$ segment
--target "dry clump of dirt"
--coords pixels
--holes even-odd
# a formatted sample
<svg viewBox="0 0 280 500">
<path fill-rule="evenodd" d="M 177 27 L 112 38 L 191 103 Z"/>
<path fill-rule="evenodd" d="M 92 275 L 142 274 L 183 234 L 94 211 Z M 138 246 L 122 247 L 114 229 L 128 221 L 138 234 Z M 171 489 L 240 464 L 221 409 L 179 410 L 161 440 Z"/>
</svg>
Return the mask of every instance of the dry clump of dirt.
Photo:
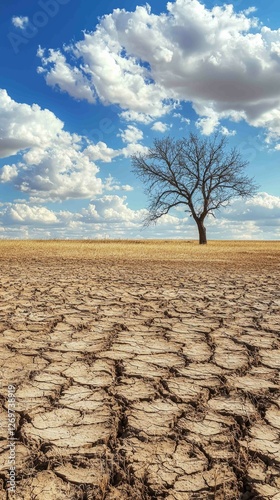
<svg viewBox="0 0 280 500">
<path fill-rule="evenodd" d="M 273 253 L 264 264 L 257 252 L 238 268 L 237 261 L 214 265 L 213 248 L 210 262 L 200 259 L 140 262 L 139 258 L 113 262 L 103 259 L 82 259 L 59 256 L 48 259 L 40 255 L 20 258 L 11 253 L 1 258 L 0 325 L 1 405 L 0 458 L 0 498 L 7 499 L 8 460 L 7 439 L 7 388 L 10 383 L 16 385 L 17 445 L 17 486 L 15 498 L 20 500 L 105 499 L 229 500 L 280 499 L 280 413 L 279 270 Z"/>
</svg>

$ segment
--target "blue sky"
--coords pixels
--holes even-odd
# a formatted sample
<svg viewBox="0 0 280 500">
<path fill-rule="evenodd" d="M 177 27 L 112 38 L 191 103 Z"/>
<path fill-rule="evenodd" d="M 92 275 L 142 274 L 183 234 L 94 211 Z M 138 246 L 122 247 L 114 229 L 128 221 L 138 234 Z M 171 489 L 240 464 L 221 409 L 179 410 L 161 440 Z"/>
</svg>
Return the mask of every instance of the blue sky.
<svg viewBox="0 0 280 500">
<path fill-rule="evenodd" d="M 157 226 L 146 229 L 142 227 L 147 201 L 142 184 L 131 172 L 130 155 L 151 146 L 154 138 L 160 138 L 168 134 L 179 138 L 193 131 L 207 137 L 217 130 L 227 136 L 230 146 L 237 146 L 245 159 L 249 161 L 248 172 L 259 185 L 259 192 L 254 198 L 246 201 L 235 200 L 230 207 L 223 209 L 216 218 L 208 221 L 208 238 L 219 239 L 280 239 L 280 15 L 277 2 L 237 0 L 231 4 L 218 1 L 178 0 L 169 3 L 152 0 L 149 4 L 116 0 L 98 4 L 85 0 L 43 0 L 15 1 L 1 0 L 0 87 L 0 238 L 197 238 L 193 220 L 180 211 L 174 211 L 160 220 Z"/>
</svg>

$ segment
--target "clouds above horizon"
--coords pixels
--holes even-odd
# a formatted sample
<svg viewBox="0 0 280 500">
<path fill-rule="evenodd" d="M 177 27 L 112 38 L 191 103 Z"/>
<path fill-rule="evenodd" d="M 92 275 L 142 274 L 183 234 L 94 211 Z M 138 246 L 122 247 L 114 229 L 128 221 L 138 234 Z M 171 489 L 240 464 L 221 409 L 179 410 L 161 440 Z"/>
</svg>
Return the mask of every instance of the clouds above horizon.
<svg viewBox="0 0 280 500">
<path fill-rule="evenodd" d="M 164 216 L 159 220 L 157 225 L 143 228 L 143 222 L 148 212 L 144 209 L 134 210 L 129 208 L 126 196 L 119 196 L 114 194 L 99 197 L 91 201 L 87 207 L 75 212 L 64 210 L 57 211 L 38 205 L 29 205 L 25 203 L 9 203 L 0 205 L 0 238 L 16 237 L 23 238 L 70 238 L 87 238 L 91 239 L 108 238 L 184 238 L 197 239 L 197 230 L 193 219 L 178 210 Z M 273 196 L 263 192 L 246 201 L 235 200 L 230 206 L 217 213 L 217 218 L 208 217 L 206 224 L 209 239 L 280 239 L 280 197 Z"/>
<path fill-rule="evenodd" d="M 103 182 L 98 175 L 100 170 L 95 161 L 101 161 L 109 163 L 117 156 L 128 156 L 132 150 L 144 147 L 137 144 L 137 140 L 142 137 L 142 133 L 135 128 L 124 130 L 124 139 L 134 139 L 132 143 L 119 150 L 114 150 L 101 141 L 95 144 L 91 143 L 88 139 L 77 134 L 71 134 L 64 129 L 64 123 L 50 111 L 46 109 L 42 109 L 36 104 L 30 105 L 15 102 L 8 94 L 6 90 L 0 89 L 0 105 L 1 109 L 0 124 L 0 159 L 20 154 L 20 159 L 16 162 L 4 165 L 0 170 L 0 183 L 11 183 L 18 190 L 28 196 L 31 202 L 41 203 L 49 201 L 61 201 L 69 199 L 89 199 L 96 195 L 101 195 L 105 189 L 123 189 L 119 182 L 112 184 L 110 177 Z M 124 190 L 126 191 L 133 188 L 126 184 Z"/>
<path fill-rule="evenodd" d="M 233 5 L 215 6 L 210 10 L 197 0 L 177 0 L 167 3 L 166 11 L 158 15 L 153 14 L 150 5 L 138 7 L 132 12 L 122 9 L 115 9 L 111 14 L 103 16 L 94 31 L 84 33 L 83 39 L 62 49 L 38 50 L 41 61 L 40 72 L 44 74 L 48 85 L 56 87 L 77 99 L 84 99 L 93 103 L 97 99 L 104 104 L 116 104 L 120 106 L 122 117 L 130 120 L 148 123 L 166 115 L 177 106 L 180 101 L 189 101 L 200 118 L 197 125 L 205 135 L 218 128 L 222 119 L 229 119 L 235 122 L 244 120 L 254 127 L 263 127 L 267 133 L 268 140 L 278 140 L 280 136 L 280 90 L 279 81 L 280 59 L 280 30 L 272 30 L 258 22 L 252 15 L 254 8 L 235 13 Z"/>
<path fill-rule="evenodd" d="M 232 204 L 207 220 L 208 237 L 214 239 L 276 239 L 280 237 L 279 159 L 280 143 L 280 30 L 267 28 L 268 13 L 275 13 L 274 7 L 260 10 L 260 21 L 254 7 L 241 10 L 244 3 L 234 1 L 232 5 L 200 0 L 160 0 L 153 4 L 157 13 L 147 4 L 111 9 L 98 4 L 80 6 L 78 19 L 74 14 L 76 7 L 71 2 L 62 16 L 48 19 L 58 29 L 37 29 L 37 37 L 28 36 L 28 26 L 36 17 L 30 5 L 27 11 L 8 12 L 3 28 L 15 30 L 12 35 L 23 41 L 20 58 L 4 45 L 1 50 L 6 90 L 0 88 L 0 238 L 197 238 L 197 229 L 193 220 L 182 210 L 175 210 L 161 218 L 156 226 L 143 229 L 142 222 L 146 214 L 147 201 L 143 184 L 131 169 L 130 155 L 147 152 L 154 139 L 161 139 L 164 133 L 179 137 L 190 132 L 209 135 L 216 131 L 229 139 L 228 146 L 236 146 L 245 160 L 249 160 L 248 173 L 261 187 L 258 195 L 246 200 L 233 200 Z M 22 12 L 30 16 L 15 15 Z M 92 29 L 80 31 L 86 26 Z"/>
<path fill-rule="evenodd" d="M 142 223 L 147 213 L 145 208 L 135 210 L 129 207 L 125 197 L 113 193 L 117 191 L 129 192 L 134 188 L 128 184 L 122 184 L 110 174 L 103 181 L 99 176 L 99 168 L 94 161 L 110 163 L 117 157 L 127 157 L 138 151 L 146 152 L 147 147 L 140 142 L 144 137 L 142 130 L 134 125 L 128 124 L 126 128 L 120 129 L 118 134 L 124 145 L 119 149 L 115 150 L 102 141 L 93 144 L 88 139 L 77 134 L 71 134 L 64 129 L 64 123 L 50 111 L 37 106 L 18 103 L 11 99 L 5 90 L 0 90 L 0 103 L 2 111 L 0 118 L 0 157 L 19 155 L 20 160 L 5 164 L 0 170 L 0 182 L 11 184 L 23 194 L 28 195 L 28 203 L 24 199 L 0 205 L 0 238 L 14 237 L 31 238 L 35 237 L 80 238 L 128 238 L 156 237 L 161 238 L 196 238 L 196 228 L 192 220 L 176 211 L 161 218 L 156 226 L 143 230 Z M 231 205 L 219 213 L 217 219 L 209 218 L 207 224 L 212 238 L 223 238 L 276 239 L 280 237 L 280 197 L 261 192 L 251 199 L 234 201 Z M 91 200 L 87 207 L 75 211 L 63 210 L 56 211 L 42 205 L 48 202 L 61 201 L 68 199 L 87 199 Z M 157 121 L 156 129 L 160 134 L 163 130 L 165 123 Z M 184 121 L 179 113 L 176 117 Z"/>
<path fill-rule="evenodd" d="M 4 165 L 0 177 L 1 182 L 12 182 L 16 189 L 30 196 L 30 201 L 59 201 L 71 198 L 88 198 L 94 195 L 102 193 L 102 181 L 97 176 L 99 169 L 90 159 L 83 145 L 82 137 L 75 134 L 71 134 L 64 130 L 64 123 L 55 116 L 51 111 L 41 109 L 37 104 L 31 105 L 18 103 L 11 99 L 5 90 L 0 90 L 0 104 L 1 108 L 0 125 L 0 157 L 7 157 L 21 152 L 22 156 L 20 161 L 11 165 Z"/>
<path fill-rule="evenodd" d="M 16 154 L 22 150 L 26 150 L 30 148 L 42 148 L 47 147 L 51 143 L 53 139 L 58 137 L 63 131 L 63 122 L 56 117 L 51 111 L 41 109 L 38 105 L 34 104 L 32 106 L 12 100 L 5 89 L 0 89 L 0 106 L 1 110 L 0 121 L 0 158 L 4 158 Z"/>
</svg>

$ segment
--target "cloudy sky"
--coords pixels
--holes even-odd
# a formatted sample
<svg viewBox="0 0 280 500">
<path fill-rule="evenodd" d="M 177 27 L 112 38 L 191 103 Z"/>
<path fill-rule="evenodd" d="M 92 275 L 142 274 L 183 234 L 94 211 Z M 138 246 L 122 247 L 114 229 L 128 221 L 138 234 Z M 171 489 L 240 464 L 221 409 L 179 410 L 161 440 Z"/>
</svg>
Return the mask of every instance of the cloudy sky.
<svg viewBox="0 0 280 500">
<path fill-rule="evenodd" d="M 196 227 L 186 213 L 177 210 L 162 218 L 155 227 L 143 229 L 142 223 L 146 212 L 147 200 L 141 183 L 131 172 L 130 154 L 151 147 L 154 138 L 161 138 L 168 134 L 177 137 L 187 136 L 191 130 L 209 137 L 215 130 L 228 137 L 229 146 L 237 146 L 245 159 L 249 161 L 248 172 L 260 186 L 258 195 L 247 201 L 236 200 L 214 219 L 208 219 L 208 237 L 214 239 L 280 239 L 280 16 L 278 0 L 237 0 L 230 4 L 221 1 L 177 0 L 172 1 L 152 0 L 146 4 L 131 0 L 110 0 L 103 2 L 84 0 L 1 0 L 0 87 L 0 238 L 197 238 Z"/>
</svg>

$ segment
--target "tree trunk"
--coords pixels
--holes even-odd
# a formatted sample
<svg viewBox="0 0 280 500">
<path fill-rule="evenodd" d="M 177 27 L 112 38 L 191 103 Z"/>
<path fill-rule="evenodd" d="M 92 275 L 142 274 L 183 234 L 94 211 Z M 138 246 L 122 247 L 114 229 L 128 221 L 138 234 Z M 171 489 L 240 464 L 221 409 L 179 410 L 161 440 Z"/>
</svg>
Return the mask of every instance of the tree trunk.
<svg viewBox="0 0 280 500">
<path fill-rule="evenodd" d="M 206 229 L 204 225 L 204 221 L 198 220 L 197 219 L 197 223 L 199 235 L 199 244 L 207 244 Z"/>
</svg>

